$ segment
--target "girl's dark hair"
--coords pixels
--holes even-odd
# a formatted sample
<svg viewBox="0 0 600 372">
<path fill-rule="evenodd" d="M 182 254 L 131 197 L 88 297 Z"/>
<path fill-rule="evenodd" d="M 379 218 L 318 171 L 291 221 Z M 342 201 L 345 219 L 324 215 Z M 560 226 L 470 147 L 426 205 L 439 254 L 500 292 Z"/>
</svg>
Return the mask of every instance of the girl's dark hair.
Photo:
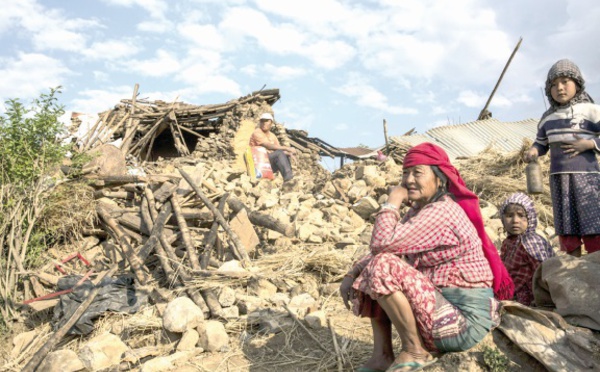
<svg viewBox="0 0 600 372">
<path fill-rule="evenodd" d="M 441 171 L 439 167 L 435 165 L 431 165 L 430 167 L 435 175 L 440 181 L 440 185 L 438 190 L 434 196 L 432 197 L 430 202 L 434 202 L 440 199 L 442 196 L 450 194 L 451 195 L 448 191 L 448 179 L 446 175 Z"/>
</svg>

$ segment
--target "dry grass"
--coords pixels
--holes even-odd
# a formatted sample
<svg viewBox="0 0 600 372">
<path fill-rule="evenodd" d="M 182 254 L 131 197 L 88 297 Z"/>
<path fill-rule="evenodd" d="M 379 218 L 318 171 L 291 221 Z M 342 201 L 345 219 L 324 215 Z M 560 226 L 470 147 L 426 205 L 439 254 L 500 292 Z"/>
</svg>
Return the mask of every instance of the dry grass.
<svg viewBox="0 0 600 372">
<path fill-rule="evenodd" d="M 525 139 L 521 148 L 517 151 L 506 153 L 500 152 L 491 147 L 481 152 L 479 156 L 456 160 L 455 164 L 468 188 L 474 191 L 480 198 L 497 206 L 501 205 L 510 194 L 517 192 L 526 192 L 525 168 L 527 164 L 523 162 L 523 153 L 531 147 L 531 141 Z M 534 201 L 540 222 L 543 226 L 553 226 L 553 216 L 549 185 L 547 181 L 549 177 L 549 156 L 543 156 L 539 160 L 545 182 L 543 195 L 529 195 Z"/>
<path fill-rule="evenodd" d="M 83 228 L 88 228 L 92 226 L 95 218 L 95 202 L 93 196 L 93 189 L 84 182 L 66 182 L 57 186 L 48 197 L 46 201 L 46 207 L 41 217 L 40 224 L 44 230 L 56 237 L 65 240 L 77 240 L 81 238 Z"/>
</svg>

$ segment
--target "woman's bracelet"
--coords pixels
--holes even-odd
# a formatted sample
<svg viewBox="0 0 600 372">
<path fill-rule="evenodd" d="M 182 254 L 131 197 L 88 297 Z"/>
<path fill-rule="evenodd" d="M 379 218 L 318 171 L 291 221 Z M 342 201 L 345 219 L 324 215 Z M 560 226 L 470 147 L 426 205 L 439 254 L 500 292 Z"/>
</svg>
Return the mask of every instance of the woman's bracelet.
<svg viewBox="0 0 600 372">
<path fill-rule="evenodd" d="M 381 209 L 388 209 L 396 211 L 400 210 L 399 209 L 399 207 L 393 204 L 386 202 L 381 205 Z"/>
</svg>

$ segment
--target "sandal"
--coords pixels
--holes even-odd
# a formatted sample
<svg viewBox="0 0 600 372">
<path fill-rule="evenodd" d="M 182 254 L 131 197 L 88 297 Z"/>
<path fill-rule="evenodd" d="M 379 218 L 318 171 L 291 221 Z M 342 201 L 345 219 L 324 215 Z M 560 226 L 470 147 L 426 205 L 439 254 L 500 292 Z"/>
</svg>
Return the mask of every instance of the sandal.
<svg viewBox="0 0 600 372">
<path fill-rule="evenodd" d="M 437 358 L 433 358 L 433 359 L 423 362 L 412 361 L 410 362 L 399 363 L 390 367 L 387 371 L 399 371 L 404 369 L 405 368 L 410 367 L 410 369 L 406 371 L 411 372 L 420 371 L 426 367 L 430 366 L 437 362 Z"/>
</svg>

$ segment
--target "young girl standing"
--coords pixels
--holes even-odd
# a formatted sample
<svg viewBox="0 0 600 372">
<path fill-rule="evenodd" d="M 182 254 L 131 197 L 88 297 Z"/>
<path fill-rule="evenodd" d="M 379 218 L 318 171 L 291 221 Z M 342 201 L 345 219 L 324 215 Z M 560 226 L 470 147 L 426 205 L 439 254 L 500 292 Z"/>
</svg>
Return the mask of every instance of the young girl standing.
<svg viewBox="0 0 600 372">
<path fill-rule="evenodd" d="M 580 256 L 582 241 L 588 253 L 600 251 L 600 169 L 596 155 L 600 150 L 600 108 L 585 91 L 585 82 L 579 69 L 571 60 L 563 59 L 555 63 L 548 72 L 545 89 L 551 107 L 543 114 L 539 123 L 535 142 L 525 155 L 526 163 L 550 151 L 550 186 L 553 205 L 555 231 L 559 238 L 561 250 L 575 256 Z"/>
<path fill-rule="evenodd" d="M 534 299 L 533 292 L 533 275 L 542 262 L 549 258 L 554 256 L 554 252 L 546 239 L 536 233 L 537 217 L 533 202 L 528 196 L 522 193 L 514 193 L 508 197 L 499 209 L 500 215 L 504 228 L 507 233 L 507 238 L 503 241 L 500 254 L 502 260 L 514 282 L 515 288 L 515 300 L 527 306 L 531 305 Z"/>
</svg>

